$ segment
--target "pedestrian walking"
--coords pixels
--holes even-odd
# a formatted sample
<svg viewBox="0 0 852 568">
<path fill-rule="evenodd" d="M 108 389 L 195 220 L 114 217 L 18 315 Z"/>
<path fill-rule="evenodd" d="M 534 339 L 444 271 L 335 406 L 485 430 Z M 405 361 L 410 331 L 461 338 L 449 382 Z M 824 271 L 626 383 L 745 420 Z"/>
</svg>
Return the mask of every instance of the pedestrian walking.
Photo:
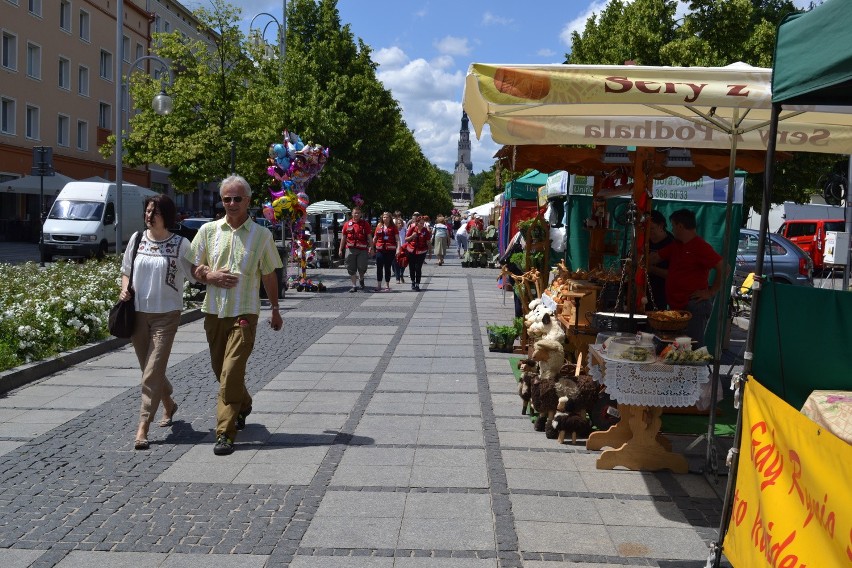
<svg viewBox="0 0 852 568">
<path fill-rule="evenodd" d="M 393 264 L 400 245 L 399 231 L 393 222 L 389 212 L 383 212 L 381 217 L 377 225 L 373 238 L 373 247 L 376 253 L 377 277 L 377 281 L 376 292 L 382 291 L 382 280 L 384 276 L 385 290 L 390 291 L 391 268 Z"/>
<path fill-rule="evenodd" d="M 213 450 L 216 455 L 233 454 L 236 431 L 244 429 L 246 418 L 252 411 L 252 399 L 245 385 L 246 364 L 254 346 L 260 308 L 259 289 L 262 283 L 272 307 L 270 326 L 277 331 L 283 328 L 283 322 L 278 305 L 278 280 L 275 270 L 284 267 L 271 232 L 251 221 L 248 214 L 251 192 L 248 182 L 242 176 L 232 175 L 220 182 L 220 195 L 225 211 L 224 219 L 204 224 L 192 242 L 190 260 L 196 266 L 195 277 L 208 286 L 201 311 L 205 313 L 204 326 L 209 347 L 212 368 L 219 384 L 217 407 L 216 443 Z"/>
<path fill-rule="evenodd" d="M 166 194 L 147 197 L 144 204 L 144 221 L 146 229 L 133 234 L 123 256 L 120 300 L 134 302 L 136 315 L 131 341 L 142 372 L 140 420 L 133 445 L 136 450 L 149 449 L 148 430 L 162 401 L 163 414 L 159 426 L 170 426 L 178 406 L 173 397 L 173 387 L 166 375 L 167 366 L 183 307 L 183 293 L 185 280 L 195 281 L 192 272 L 193 266 L 186 257 L 189 249 L 189 241 L 167 229 L 176 225 L 176 206 Z M 133 276 L 132 289 L 129 284 L 131 271 Z"/>
<path fill-rule="evenodd" d="M 392 263 L 392 268 L 396 279 L 396 283 L 405 283 L 404 276 L 405 270 L 405 266 L 401 265 L 399 260 L 402 241 L 406 232 L 405 223 L 400 214 L 394 218 L 394 223 L 397 229 L 400 243 L 397 254 Z M 403 264 L 407 264 L 407 258 L 405 258 Z"/>
<path fill-rule="evenodd" d="M 445 223 L 445 218 L 443 215 L 439 214 L 433 227 L 432 234 L 433 253 L 438 261 L 438 266 L 443 265 L 445 255 L 449 245 L 450 235 L 448 226 Z"/>
<path fill-rule="evenodd" d="M 461 222 L 460 225 L 455 234 L 455 237 L 457 246 L 457 250 L 459 258 L 463 258 L 468 248 L 468 243 L 469 241 L 468 236 L 467 227 L 465 222 Z"/>
<path fill-rule="evenodd" d="M 345 258 L 346 268 L 352 282 L 351 293 L 357 292 L 359 284 L 361 289 L 365 291 L 365 276 L 368 264 L 368 256 L 372 249 L 370 236 L 372 231 L 369 222 L 362 218 L 361 208 L 356 206 L 352 211 L 352 218 L 344 223 L 342 231 L 342 236 L 339 253 L 343 257 L 344 251 L 348 251 Z"/>
<path fill-rule="evenodd" d="M 420 285 L 423 265 L 428 251 L 431 234 L 419 212 L 415 212 L 409 225 L 405 240 L 408 244 L 407 248 L 411 285 L 412 290 L 420 291 Z"/>
</svg>

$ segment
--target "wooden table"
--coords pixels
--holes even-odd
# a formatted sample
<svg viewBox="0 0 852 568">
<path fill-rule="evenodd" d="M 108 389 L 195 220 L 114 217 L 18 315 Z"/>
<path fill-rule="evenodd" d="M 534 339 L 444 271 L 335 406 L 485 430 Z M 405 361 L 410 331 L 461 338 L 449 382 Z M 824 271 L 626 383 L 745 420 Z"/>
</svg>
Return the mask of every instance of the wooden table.
<svg viewBox="0 0 852 568">
<path fill-rule="evenodd" d="M 598 450 L 606 447 L 615 448 L 603 451 L 596 463 L 597 469 L 611 469 L 620 466 L 633 470 L 651 471 L 669 469 L 676 473 L 687 473 L 688 465 L 684 456 L 671 451 L 671 446 L 668 440 L 660 434 L 662 407 L 693 405 L 701 395 L 701 385 L 711 380 L 708 366 L 683 366 L 660 363 L 638 364 L 608 360 L 602 355 L 602 345 L 589 345 L 591 375 L 599 382 L 606 385 L 608 394 L 617 401 L 621 418 L 618 423 L 605 432 L 593 432 L 586 443 L 587 449 Z"/>
</svg>

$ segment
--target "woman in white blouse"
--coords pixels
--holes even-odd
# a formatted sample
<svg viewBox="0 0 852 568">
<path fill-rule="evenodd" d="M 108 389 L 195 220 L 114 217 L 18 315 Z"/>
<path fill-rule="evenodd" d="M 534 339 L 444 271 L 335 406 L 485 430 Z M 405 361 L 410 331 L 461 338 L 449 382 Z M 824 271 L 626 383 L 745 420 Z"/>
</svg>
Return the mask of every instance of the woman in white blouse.
<svg viewBox="0 0 852 568">
<path fill-rule="evenodd" d="M 148 430 L 161 402 L 164 410 L 160 426 L 170 426 L 178 405 L 172 397 L 173 388 L 166 375 L 167 365 L 183 307 L 183 293 L 185 280 L 195 281 L 192 275 L 192 264 L 185 258 L 190 245 L 188 240 L 169 231 L 176 221 L 176 208 L 173 201 L 166 195 L 157 195 L 146 198 L 144 218 L 146 230 L 133 234 L 125 251 L 121 272 L 122 290 L 119 298 L 123 301 L 134 300 L 136 312 L 135 328 L 131 338 L 142 372 L 142 398 L 139 423 L 134 446 L 138 450 L 149 449 Z M 132 261 L 133 264 L 133 290 L 127 290 Z M 138 251 L 133 262 L 134 249 Z"/>
</svg>

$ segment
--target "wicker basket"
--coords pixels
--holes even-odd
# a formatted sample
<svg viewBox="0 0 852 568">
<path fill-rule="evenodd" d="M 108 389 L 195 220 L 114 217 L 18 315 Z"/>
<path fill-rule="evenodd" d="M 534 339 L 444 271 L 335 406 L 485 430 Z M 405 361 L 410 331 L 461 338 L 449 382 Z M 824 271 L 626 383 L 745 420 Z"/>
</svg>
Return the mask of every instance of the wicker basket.
<svg viewBox="0 0 852 568">
<path fill-rule="evenodd" d="M 668 310 L 664 312 L 647 312 L 648 321 L 651 328 L 658 331 L 680 331 L 686 328 L 692 317 L 691 313 L 685 310 Z M 662 317 L 661 313 L 671 314 L 676 313 L 676 317 Z"/>
</svg>

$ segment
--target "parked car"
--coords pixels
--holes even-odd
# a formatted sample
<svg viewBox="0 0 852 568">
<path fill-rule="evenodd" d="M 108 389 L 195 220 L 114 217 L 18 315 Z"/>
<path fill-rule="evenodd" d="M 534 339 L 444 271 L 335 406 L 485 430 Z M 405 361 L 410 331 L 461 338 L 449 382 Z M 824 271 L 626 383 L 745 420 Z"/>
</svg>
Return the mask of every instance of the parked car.
<svg viewBox="0 0 852 568">
<path fill-rule="evenodd" d="M 789 240 L 777 234 L 767 233 L 767 238 L 771 240 L 764 249 L 763 271 L 775 282 L 796 285 L 813 286 L 813 263 L 811 259 L 804 251 Z M 734 285 L 738 286 L 755 270 L 757 249 L 759 241 L 759 231 L 741 227 L 738 241 L 736 263 L 734 274 Z"/>
<path fill-rule="evenodd" d="M 208 222 L 214 220 L 211 218 L 188 218 L 179 222 L 177 226 L 171 230 L 172 232 L 180 235 L 191 241 L 194 238 L 201 226 Z"/>
<path fill-rule="evenodd" d="M 822 270 L 824 264 L 823 260 L 825 245 L 826 232 L 831 231 L 841 232 L 845 230 L 845 221 L 841 220 L 813 219 L 800 220 L 789 220 L 782 224 L 777 232 L 798 246 L 812 258 L 815 270 Z"/>
<path fill-rule="evenodd" d="M 269 220 L 262 216 L 255 217 L 255 222 L 262 226 L 268 228 L 273 234 L 274 239 L 278 240 L 282 239 L 282 223 L 273 223 L 269 221 Z"/>
</svg>

